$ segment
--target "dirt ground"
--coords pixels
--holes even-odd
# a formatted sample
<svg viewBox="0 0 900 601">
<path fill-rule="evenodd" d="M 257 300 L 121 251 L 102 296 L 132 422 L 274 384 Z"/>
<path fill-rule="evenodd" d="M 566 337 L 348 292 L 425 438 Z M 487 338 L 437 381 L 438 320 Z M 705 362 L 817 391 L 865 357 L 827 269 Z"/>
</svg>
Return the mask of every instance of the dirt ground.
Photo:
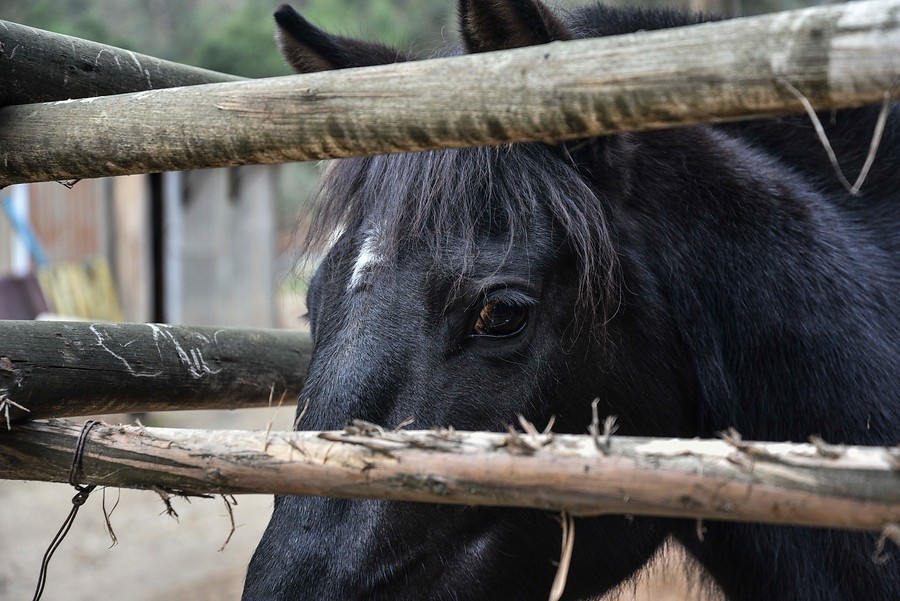
<svg viewBox="0 0 900 601">
<path fill-rule="evenodd" d="M 89 601 L 100 599 L 119 599 L 131 601 L 205 601 L 239 599 L 245 568 L 271 513 L 272 497 L 257 495 L 239 497 L 234 512 L 237 527 L 226 549 L 219 551 L 231 528 L 228 515 L 222 500 L 172 500 L 179 520 L 166 516 L 160 498 L 153 492 L 123 490 L 111 521 L 119 542 L 112 548 L 104 524 L 101 494 L 97 490 L 79 513 L 72 530 L 51 561 L 44 600 Z M 72 489 L 66 484 L 0 482 L 0 505 L 4 512 L 0 524 L 0 599 L 7 601 L 32 599 L 43 552 L 69 511 Z M 692 598 L 678 567 L 667 571 L 660 569 L 635 587 L 625 587 L 616 601 L 680 601 Z M 107 507 L 111 507 L 119 494 L 112 490 L 107 491 Z"/>
<path fill-rule="evenodd" d="M 241 495 L 233 512 L 237 528 L 228 545 L 220 552 L 232 526 L 223 499 L 172 499 L 178 520 L 166 516 L 161 498 L 152 491 L 106 490 L 106 507 L 119 503 L 110 519 L 119 543 L 112 547 L 105 529 L 101 493 L 98 488 L 81 509 L 70 533 L 51 560 L 44 599 L 75 601 L 103 599 L 138 601 L 195 601 L 239 599 L 245 568 L 271 513 L 272 497 L 267 495 Z M 42 554 L 71 508 L 72 488 L 64 484 L 0 481 L 0 600 L 31 600 L 37 580 Z M 161 416 L 146 425 L 196 427 L 265 429 L 269 419 L 270 410 L 243 410 L 239 412 L 189 412 Z M 273 428 L 290 429 L 292 409 L 282 408 Z"/>
<path fill-rule="evenodd" d="M 202 601 L 239 599 L 245 568 L 271 514 L 272 496 L 240 496 L 233 515 L 237 527 L 227 546 L 220 550 L 232 528 L 223 499 L 172 500 L 178 519 L 166 516 L 161 498 L 151 491 L 106 490 L 106 504 L 109 509 L 119 500 L 110 520 L 119 542 L 112 547 L 106 530 L 99 488 L 81 509 L 71 531 L 52 559 L 43 599 L 74 601 L 117 599 L 132 601 Z M 67 485 L 0 480 L 0 600 L 7 601 L 32 599 L 42 555 L 71 508 L 72 488 Z M 286 406 L 273 415 L 273 410 L 201 411 L 151 415 L 143 419 L 146 425 L 174 427 L 265 429 L 271 419 L 274 429 L 290 429 L 294 408 Z M 698 598 L 688 587 L 677 557 L 658 567 L 635 586 L 625 586 L 615 598 L 621 601 L 679 601 Z M 296 316 L 302 314 L 302 306 L 282 302 L 285 325 L 297 324 Z"/>
</svg>

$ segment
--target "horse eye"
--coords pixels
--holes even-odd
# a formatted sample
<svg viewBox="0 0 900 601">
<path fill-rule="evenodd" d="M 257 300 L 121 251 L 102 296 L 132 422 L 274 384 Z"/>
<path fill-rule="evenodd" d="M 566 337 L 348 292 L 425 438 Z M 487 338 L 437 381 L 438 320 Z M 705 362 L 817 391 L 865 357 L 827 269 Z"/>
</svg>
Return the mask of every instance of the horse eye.
<svg viewBox="0 0 900 601">
<path fill-rule="evenodd" d="M 513 336 L 521 333 L 527 323 L 528 313 L 528 307 L 511 304 L 498 300 L 491 300 L 482 307 L 470 336 L 503 338 Z"/>
</svg>

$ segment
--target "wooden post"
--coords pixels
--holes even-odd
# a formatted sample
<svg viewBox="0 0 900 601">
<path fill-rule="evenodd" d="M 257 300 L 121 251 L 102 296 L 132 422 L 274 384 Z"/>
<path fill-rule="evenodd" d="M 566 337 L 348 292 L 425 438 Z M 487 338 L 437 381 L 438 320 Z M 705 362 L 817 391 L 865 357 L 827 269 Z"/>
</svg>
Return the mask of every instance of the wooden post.
<svg viewBox="0 0 900 601">
<path fill-rule="evenodd" d="M 612 513 L 763 522 L 879 531 L 900 521 L 900 453 L 895 449 L 780 443 L 750 443 L 736 440 L 690 440 L 613 437 L 607 442 L 595 440 L 591 436 L 439 431 L 387 432 L 367 424 L 356 424 L 344 432 L 272 432 L 210 431 L 99 425 L 89 431 L 76 481 L 112 487 L 154 488 L 189 494 L 271 493 L 535 508 L 587 516 Z M 53 420 L 18 424 L 9 432 L 0 430 L 0 478 L 67 482 L 82 425 L 77 422 Z"/>
<path fill-rule="evenodd" d="M 190 85 L 239 80 L 243 78 L 174 63 L 122 49 L 69 36 L 50 32 L 7 21 L 0 21 L 0 106 L 90 97 Z"/>
<path fill-rule="evenodd" d="M 563 42 L 499 52 L 251 81 L 149 91 L 125 95 L 0 109 L 0 186 L 21 182 L 340 157 L 526 141 L 555 142 L 617 132 L 761 117 L 804 111 L 787 84 L 798 88 L 818 110 L 880 103 L 888 91 L 900 92 L 894 85 L 900 69 L 900 0 L 869 0 L 736 20 L 606 38 Z"/>
<path fill-rule="evenodd" d="M 151 229 L 149 225 L 151 200 L 149 176 L 136 175 L 129 177 L 120 177 L 108 179 L 110 191 L 109 200 L 110 217 L 112 221 L 111 234 L 113 252 L 109 255 L 115 274 L 120 301 L 125 320 L 133 322 L 145 322 L 153 319 L 153 274 Z"/>
<path fill-rule="evenodd" d="M 274 271 L 275 255 L 275 166 L 249 166 L 236 169 L 213 169 L 185 173 L 187 196 L 181 207 L 184 228 L 192 234 L 184 239 L 182 251 L 182 322 L 195 324 L 240 325 L 244 327 L 272 327 L 275 322 L 275 304 L 272 293 L 276 286 Z"/>
<path fill-rule="evenodd" d="M 283 394 L 285 404 L 294 405 L 303 385 L 311 351 L 308 334 L 296 331 L 187 327 L 153 324 L 11 321 L 0 321 L 0 429 L 7 429 L 6 416 L 12 419 L 90 415 L 126 412 L 189 409 L 225 409 L 266 406 L 269 402 L 278 403 Z"/>
</svg>

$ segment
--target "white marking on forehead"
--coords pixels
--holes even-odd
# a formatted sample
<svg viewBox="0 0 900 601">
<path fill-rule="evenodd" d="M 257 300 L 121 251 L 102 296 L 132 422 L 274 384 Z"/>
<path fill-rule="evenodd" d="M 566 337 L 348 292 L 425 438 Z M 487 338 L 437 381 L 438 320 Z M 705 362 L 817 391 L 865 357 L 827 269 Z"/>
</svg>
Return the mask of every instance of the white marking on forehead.
<svg viewBox="0 0 900 601">
<path fill-rule="evenodd" d="M 368 234 L 361 245 L 360 250 L 347 288 L 349 292 L 356 290 L 364 284 L 365 277 L 371 270 L 384 262 L 384 255 L 380 248 L 378 232 L 373 229 Z"/>
</svg>

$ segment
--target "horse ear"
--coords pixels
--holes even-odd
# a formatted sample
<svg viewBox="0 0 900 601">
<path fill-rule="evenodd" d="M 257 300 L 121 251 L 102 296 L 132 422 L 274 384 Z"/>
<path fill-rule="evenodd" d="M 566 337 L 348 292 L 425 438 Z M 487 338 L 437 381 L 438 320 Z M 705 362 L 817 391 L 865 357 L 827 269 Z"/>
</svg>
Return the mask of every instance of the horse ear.
<svg viewBox="0 0 900 601">
<path fill-rule="evenodd" d="M 385 64 L 410 60 L 407 56 L 396 50 L 380 44 L 361 41 L 330 34 L 314 26 L 300 15 L 290 5 L 281 5 L 274 15 L 276 26 L 276 37 L 281 53 L 291 67 L 298 73 L 309 73 L 328 70 Z"/>
<path fill-rule="evenodd" d="M 551 10 L 539 0 L 459 0 L 458 7 L 461 33 L 467 52 L 473 53 L 507 49 L 548 43 L 552 41 L 567 40 L 574 37 L 567 27 Z"/>
</svg>

